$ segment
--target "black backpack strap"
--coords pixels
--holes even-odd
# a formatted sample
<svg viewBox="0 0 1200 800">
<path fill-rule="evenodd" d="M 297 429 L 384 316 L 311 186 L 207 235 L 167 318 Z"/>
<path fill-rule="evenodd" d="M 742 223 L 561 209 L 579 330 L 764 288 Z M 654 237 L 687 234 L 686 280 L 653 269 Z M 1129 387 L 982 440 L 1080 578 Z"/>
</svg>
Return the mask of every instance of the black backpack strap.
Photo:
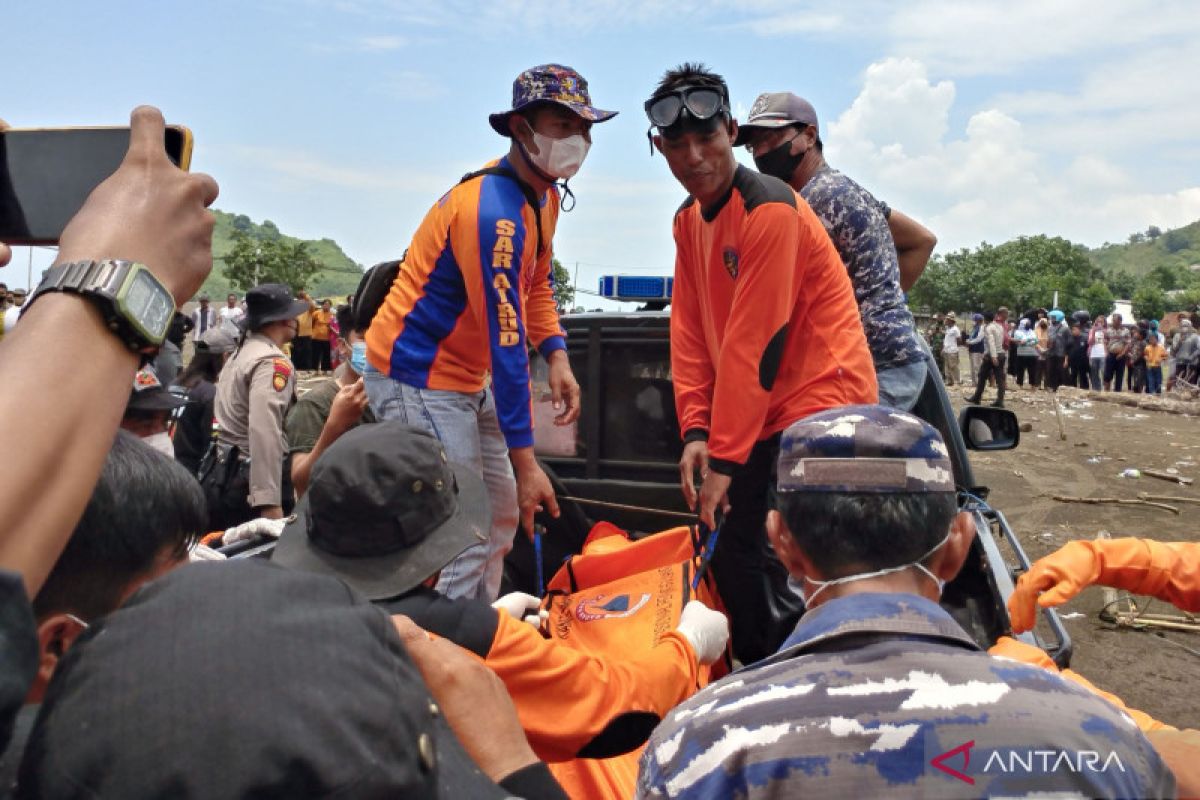
<svg viewBox="0 0 1200 800">
<path fill-rule="evenodd" d="M 365 272 L 356 290 L 352 306 L 352 315 L 356 330 L 365 331 L 370 325 L 394 283 L 405 257 L 399 260 L 383 262 L 374 266 Z"/>
<path fill-rule="evenodd" d="M 535 215 L 538 242 L 537 247 L 537 253 L 539 257 L 544 253 L 544 247 L 540 203 L 532 187 L 524 181 L 512 170 L 506 167 L 498 166 L 491 166 L 464 175 L 459 183 L 463 183 L 483 176 L 494 175 L 508 178 L 516 182 Z"/>
</svg>

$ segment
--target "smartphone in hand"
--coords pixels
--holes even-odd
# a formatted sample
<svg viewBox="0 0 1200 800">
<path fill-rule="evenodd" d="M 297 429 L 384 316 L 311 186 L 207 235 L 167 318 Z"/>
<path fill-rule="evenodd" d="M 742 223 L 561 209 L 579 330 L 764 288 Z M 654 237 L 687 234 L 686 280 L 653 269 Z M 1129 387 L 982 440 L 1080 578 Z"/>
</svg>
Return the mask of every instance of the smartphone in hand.
<svg viewBox="0 0 1200 800">
<path fill-rule="evenodd" d="M 0 131 L 0 241 L 16 245 L 56 244 L 67 223 L 80 209 L 94 188 L 118 169 L 128 149 L 130 137 L 129 127 L 81 127 L 77 128 L 16 129 Z M 191 131 L 181 126 L 167 126 L 164 145 L 170 160 L 185 171 L 189 168 L 193 143 Z"/>
</svg>

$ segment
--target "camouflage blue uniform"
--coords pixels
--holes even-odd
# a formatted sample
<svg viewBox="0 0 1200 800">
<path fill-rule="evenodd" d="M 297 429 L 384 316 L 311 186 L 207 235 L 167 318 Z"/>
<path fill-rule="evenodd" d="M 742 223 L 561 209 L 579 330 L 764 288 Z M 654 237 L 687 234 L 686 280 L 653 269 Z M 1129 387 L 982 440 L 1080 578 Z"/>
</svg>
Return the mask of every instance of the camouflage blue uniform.
<svg viewBox="0 0 1200 800">
<path fill-rule="evenodd" d="M 849 272 L 865 332 L 877 369 L 897 367 L 923 360 L 924 356 L 916 339 L 915 323 L 906 305 L 899 281 L 899 264 L 894 242 L 887 223 L 888 207 L 844 174 L 824 164 L 799 192 L 821 220 Z"/>
<path fill-rule="evenodd" d="M 916 568 L 940 585 L 940 579 L 922 564 L 923 556 L 912 563 L 821 581 L 804 576 L 804 582 L 820 588 L 808 596 L 811 606 L 778 653 L 713 683 L 673 710 L 653 732 L 639 765 L 639 798 L 926 797 L 1023 796 L 1054 792 L 1056 797 L 1174 797 L 1175 779 L 1129 717 L 1100 697 L 1045 670 L 988 655 L 942 606 L 918 594 L 859 591 L 816 603 L 817 595 L 829 586 Z M 777 474 L 781 505 L 792 492 L 917 494 L 954 492 L 953 469 L 944 443 L 935 429 L 912 415 L 879 406 L 852 406 L 818 413 L 791 425 L 782 435 Z"/>
<path fill-rule="evenodd" d="M 1128 717 L 1099 697 L 1042 669 L 988 656 L 939 604 L 911 594 L 857 594 L 826 602 L 803 617 L 796 630 L 777 655 L 727 676 L 674 709 L 652 734 L 641 763 L 637 796 L 684 798 L 1021 796 L 1050 791 L 1081 797 L 1174 797 L 1175 779 Z"/>
</svg>

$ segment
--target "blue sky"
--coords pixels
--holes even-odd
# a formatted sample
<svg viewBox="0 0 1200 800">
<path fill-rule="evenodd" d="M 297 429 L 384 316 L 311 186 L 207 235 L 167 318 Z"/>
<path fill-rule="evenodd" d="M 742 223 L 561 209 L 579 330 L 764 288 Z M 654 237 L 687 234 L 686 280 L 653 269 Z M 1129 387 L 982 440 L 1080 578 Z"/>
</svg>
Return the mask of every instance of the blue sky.
<svg viewBox="0 0 1200 800">
<path fill-rule="evenodd" d="M 214 174 L 222 188 L 216 207 L 273 221 L 289 235 L 335 238 L 353 259 L 365 264 L 399 256 L 428 206 L 460 176 L 503 152 L 507 143 L 488 128 L 486 114 L 508 107 L 513 77 L 526 66 L 553 61 L 577 67 L 589 81 L 596 104 L 622 113 L 596 129 L 589 159 L 572 183 L 579 206 L 560 220 L 555 252 L 589 290 L 604 273 L 666 274 L 672 269 L 671 215 L 683 197 L 661 157 L 648 154 L 641 104 L 663 70 L 685 60 L 699 60 L 725 75 L 742 116 L 760 91 L 795 90 L 816 105 L 829 162 L 938 233 L 942 250 L 1044 232 L 1092 245 L 1119 240 L 1152 224 L 1171 228 L 1200 218 L 1200 86 L 1190 75 L 1200 75 L 1200 16 L 1190 2 L 889 2 L 595 0 L 591 2 L 394 2 L 390 0 L 227 2 L 7 2 L 2 13 L 8 78 L 0 95 L 0 115 L 13 126 L 121 124 L 137 103 L 150 102 L 196 134 L 193 168 Z M 5 279 L 17 285 L 27 258 L 20 250 Z M 34 251 L 35 270 L 53 257 L 49 251 Z"/>
</svg>

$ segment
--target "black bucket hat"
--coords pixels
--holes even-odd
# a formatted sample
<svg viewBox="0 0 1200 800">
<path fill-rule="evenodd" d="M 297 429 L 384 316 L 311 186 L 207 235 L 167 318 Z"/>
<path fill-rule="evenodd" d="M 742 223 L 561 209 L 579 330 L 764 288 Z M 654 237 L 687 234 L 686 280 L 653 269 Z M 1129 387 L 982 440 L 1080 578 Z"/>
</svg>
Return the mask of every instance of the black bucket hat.
<svg viewBox="0 0 1200 800">
<path fill-rule="evenodd" d="M 381 422 L 360 426 L 341 437 L 319 458 L 312 471 L 309 488 L 273 552 L 271 560 L 289 568 L 335 575 L 372 601 L 396 597 L 419 585 L 472 545 L 486 543 L 490 522 L 488 496 L 482 478 L 466 468 L 448 463 L 442 443 L 426 431 L 396 422 Z"/>
<path fill-rule="evenodd" d="M 309 310 L 308 302 L 294 298 L 291 290 L 283 284 L 270 283 L 257 286 L 247 291 L 245 298 L 246 310 L 246 325 L 249 330 L 253 331 L 270 322 L 293 319 Z"/>
</svg>

